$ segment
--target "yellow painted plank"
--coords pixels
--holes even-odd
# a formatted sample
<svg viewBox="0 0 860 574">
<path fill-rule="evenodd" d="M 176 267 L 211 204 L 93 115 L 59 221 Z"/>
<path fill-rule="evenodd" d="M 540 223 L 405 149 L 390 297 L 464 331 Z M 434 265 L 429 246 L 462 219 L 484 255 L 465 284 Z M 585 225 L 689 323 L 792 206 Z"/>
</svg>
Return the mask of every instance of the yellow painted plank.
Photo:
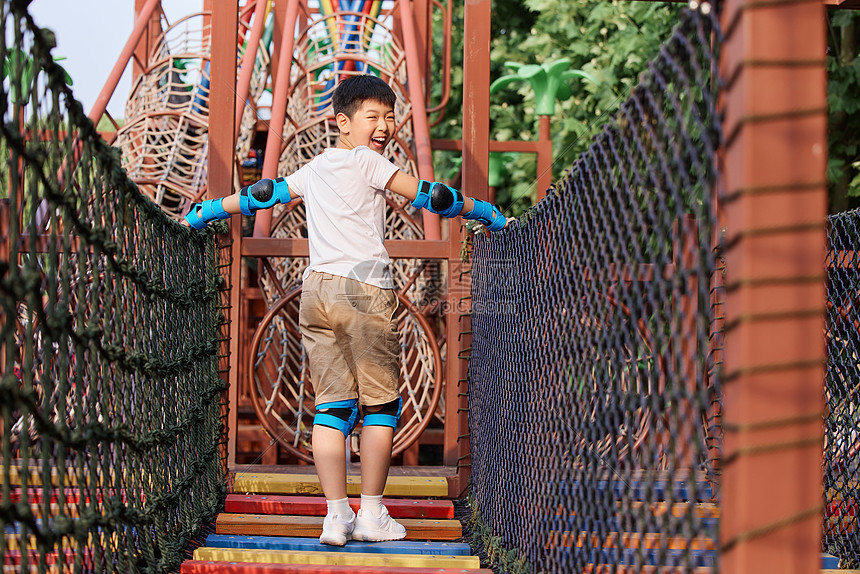
<svg viewBox="0 0 860 574">
<path fill-rule="evenodd" d="M 578 547 L 627 548 L 631 549 L 640 548 L 652 550 L 664 549 L 677 550 L 716 550 L 716 544 L 714 540 L 706 537 L 697 537 L 690 539 L 679 537 L 668 537 L 660 533 L 609 533 L 603 536 L 586 532 L 575 533 L 568 531 L 550 532 L 545 545 L 546 549 L 558 547 Z"/>
<path fill-rule="evenodd" d="M 317 475 L 301 474 L 254 473 L 236 473 L 233 492 L 239 493 L 294 494 L 323 494 Z M 443 497 L 448 495 L 448 485 L 446 477 L 389 476 L 384 492 L 384 496 L 421 497 Z M 347 494 L 355 496 L 361 494 L 361 481 L 359 476 L 347 476 Z"/>
<path fill-rule="evenodd" d="M 102 487 L 106 488 L 115 487 L 123 476 L 114 469 L 105 470 L 100 467 L 93 473 L 89 466 L 85 470 L 85 476 L 82 484 L 76 466 L 71 463 L 66 466 L 62 475 L 52 461 L 50 465 L 50 485 L 54 487 L 75 487 L 81 484 L 88 487 Z M 26 477 L 27 487 L 38 487 L 43 486 L 43 470 L 39 461 L 32 462 L 26 467 L 17 460 L 12 460 L 8 468 L 9 474 L 9 486 L 24 487 L 23 481 Z M 6 482 L 6 476 L 5 469 L 0 468 L 0 486 Z M 148 478 L 144 477 L 135 477 L 140 484 L 147 484 Z"/>
<path fill-rule="evenodd" d="M 116 547 L 119 542 L 119 535 L 115 533 L 96 535 L 89 533 L 86 544 L 82 545 L 74 538 L 68 537 L 63 537 L 61 547 L 63 551 L 77 551 L 83 548 L 108 547 Z M 5 538 L 6 550 L 11 551 L 38 550 L 37 539 L 34 535 L 29 534 L 25 537 L 19 533 L 6 533 Z M 58 548 L 56 544 L 46 552 L 57 552 Z"/>
<path fill-rule="evenodd" d="M 620 502 L 616 505 L 621 509 L 628 507 L 637 510 L 645 508 L 654 516 L 661 516 L 671 512 L 671 516 L 679 517 L 688 515 L 691 513 L 698 517 L 707 518 L 719 518 L 720 514 L 720 509 L 718 505 L 713 503 L 696 503 L 692 506 L 689 502 L 669 504 L 665 502 L 652 502 L 630 501 L 623 503 Z"/>
<path fill-rule="evenodd" d="M 480 561 L 478 557 L 468 556 L 386 554 L 378 553 L 272 551 L 256 550 L 247 550 L 201 547 L 194 551 L 193 560 L 249 562 L 281 564 L 304 564 L 327 565 L 430 568 L 447 568 L 480 569 Z"/>
</svg>

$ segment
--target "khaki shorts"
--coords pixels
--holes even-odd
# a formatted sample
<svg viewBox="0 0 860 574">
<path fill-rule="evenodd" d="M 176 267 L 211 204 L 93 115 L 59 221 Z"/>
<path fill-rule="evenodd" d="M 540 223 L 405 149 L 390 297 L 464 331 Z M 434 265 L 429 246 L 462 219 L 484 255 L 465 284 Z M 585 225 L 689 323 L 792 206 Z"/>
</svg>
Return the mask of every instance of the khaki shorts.
<svg viewBox="0 0 860 574">
<path fill-rule="evenodd" d="M 299 320 L 303 344 L 308 357 L 311 381 L 315 391 L 315 405 L 358 398 L 361 405 L 373 406 L 390 402 L 398 399 L 399 361 L 400 342 L 394 317 L 398 303 L 394 290 L 384 289 L 352 279 L 319 272 L 312 272 L 303 282 Z"/>
</svg>

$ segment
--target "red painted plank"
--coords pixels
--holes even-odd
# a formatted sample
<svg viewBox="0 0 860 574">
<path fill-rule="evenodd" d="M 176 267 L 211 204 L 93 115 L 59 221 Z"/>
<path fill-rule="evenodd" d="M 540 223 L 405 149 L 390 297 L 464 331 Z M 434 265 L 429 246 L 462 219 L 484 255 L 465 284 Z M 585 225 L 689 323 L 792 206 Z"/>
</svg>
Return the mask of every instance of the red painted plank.
<svg viewBox="0 0 860 574">
<path fill-rule="evenodd" d="M 408 568 L 375 567 L 337 566 L 279 564 L 203 561 L 186 561 L 181 564 L 180 574 L 341 574 L 345 573 L 354 574 L 452 574 L 457 573 L 480 574 L 493 574 L 490 569 L 464 569 Z"/>
<path fill-rule="evenodd" d="M 92 560 L 93 549 L 88 548 L 83 551 L 79 550 L 63 549 L 62 552 L 64 565 L 73 564 L 77 554 L 83 552 L 83 565 L 85 569 L 93 567 Z M 18 550 L 5 550 L 3 557 L 3 566 L 21 566 L 23 562 L 23 553 Z M 53 550 L 44 553 L 45 563 L 50 566 L 59 564 L 60 560 L 60 552 Z M 31 549 L 26 552 L 27 557 L 27 561 L 29 565 L 39 564 L 42 556 L 39 551 Z"/>
<path fill-rule="evenodd" d="M 43 504 L 47 498 L 52 503 L 58 503 L 60 489 L 55 487 L 47 488 L 40 486 L 28 487 L 26 494 L 23 488 L 19 487 L 11 488 L 9 498 L 12 503 L 26 502 L 33 504 Z M 86 490 L 83 496 L 83 502 L 89 504 L 94 500 L 99 503 L 103 502 L 105 497 L 120 496 L 123 503 L 127 503 L 126 489 L 95 487 Z M 67 487 L 62 489 L 67 504 L 81 503 L 81 489 L 76 487 Z M 138 495 L 141 501 L 145 501 L 145 497 L 142 492 Z M 2 493 L 0 493 L 0 502 L 4 501 Z M 50 493 L 50 497 L 45 496 L 46 492 Z"/>
<path fill-rule="evenodd" d="M 217 534 L 237 535 L 320 537 L 322 532 L 323 516 L 314 516 L 240 514 L 220 513 L 216 521 L 216 530 Z M 454 540 L 462 536 L 462 527 L 460 521 L 437 519 L 398 519 L 407 530 L 406 540 Z"/>
<path fill-rule="evenodd" d="M 225 512 L 232 513 L 271 514 L 317 516 L 324 516 L 326 512 L 326 503 L 324 497 L 268 495 L 249 495 L 229 494 L 226 499 Z M 454 510 L 452 502 L 448 500 L 421 500 L 399 499 L 384 499 L 384 503 L 393 518 L 431 518 L 454 519 Z M 356 512 L 360 506 L 360 498 L 350 498 L 350 505 Z"/>
</svg>

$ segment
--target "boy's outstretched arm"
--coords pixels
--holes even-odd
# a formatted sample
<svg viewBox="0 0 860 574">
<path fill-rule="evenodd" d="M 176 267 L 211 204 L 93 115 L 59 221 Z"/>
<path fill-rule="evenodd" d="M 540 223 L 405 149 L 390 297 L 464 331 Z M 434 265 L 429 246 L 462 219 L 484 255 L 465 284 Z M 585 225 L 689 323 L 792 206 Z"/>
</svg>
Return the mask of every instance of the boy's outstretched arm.
<svg viewBox="0 0 860 574">
<path fill-rule="evenodd" d="M 208 223 L 217 219 L 227 219 L 236 214 L 252 215 L 259 209 L 271 208 L 278 203 L 288 204 L 294 197 L 290 193 L 286 180 L 282 178 L 275 179 L 263 179 L 249 186 L 243 187 L 239 192 L 227 197 L 208 200 L 193 204 L 184 218 L 183 223 L 197 229 L 202 229 Z"/>
<path fill-rule="evenodd" d="M 496 206 L 484 201 L 464 196 L 461 192 L 442 183 L 419 180 L 401 171 L 397 171 L 391 178 L 386 187 L 393 192 L 410 200 L 415 208 L 423 208 L 448 218 L 459 216 L 481 222 L 491 231 L 498 231 L 504 228 L 509 221 Z"/>
</svg>

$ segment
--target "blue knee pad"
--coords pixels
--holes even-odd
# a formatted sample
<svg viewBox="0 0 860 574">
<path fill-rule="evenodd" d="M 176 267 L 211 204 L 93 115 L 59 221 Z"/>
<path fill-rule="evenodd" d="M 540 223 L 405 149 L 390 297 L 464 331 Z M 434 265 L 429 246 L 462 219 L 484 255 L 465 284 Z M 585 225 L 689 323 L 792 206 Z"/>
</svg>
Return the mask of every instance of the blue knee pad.
<svg viewBox="0 0 860 574">
<path fill-rule="evenodd" d="M 363 426 L 387 426 L 392 428 L 396 428 L 398 422 L 402 411 L 402 398 L 398 397 L 396 400 L 383 404 L 380 411 L 372 413 L 367 413 L 367 406 L 364 406 Z"/>
<path fill-rule="evenodd" d="M 313 424 L 333 428 L 342 432 L 344 436 L 348 436 L 355 426 L 358 418 L 358 412 L 357 399 L 351 399 L 317 405 Z"/>
</svg>

